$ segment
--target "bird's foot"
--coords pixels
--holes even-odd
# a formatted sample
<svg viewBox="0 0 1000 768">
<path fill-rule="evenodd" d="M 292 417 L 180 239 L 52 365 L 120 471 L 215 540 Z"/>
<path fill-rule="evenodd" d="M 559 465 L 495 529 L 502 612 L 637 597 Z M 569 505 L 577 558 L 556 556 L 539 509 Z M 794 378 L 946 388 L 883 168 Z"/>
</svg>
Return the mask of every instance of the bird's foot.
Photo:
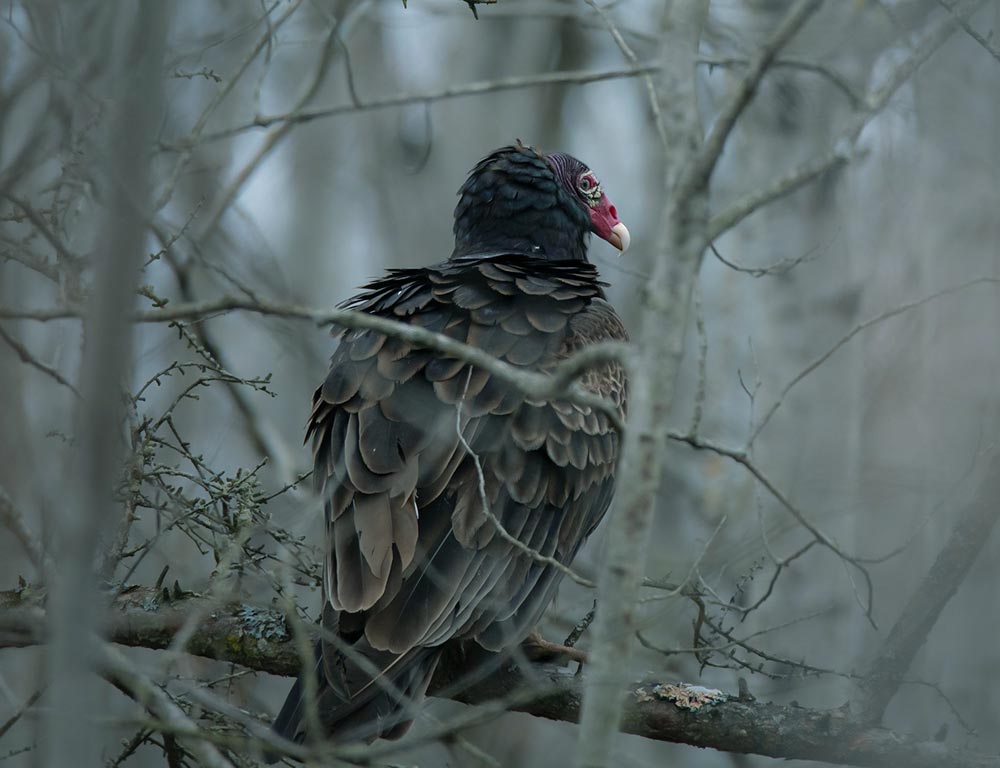
<svg viewBox="0 0 1000 768">
<path fill-rule="evenodd" d="M 541 662 L 575 661 L 584 665 L 587 661 L 587 653 L 577 648 L 545 640 L 536 629 L 521 642 L 521 649 L 530 661 Z"/>
</svg>

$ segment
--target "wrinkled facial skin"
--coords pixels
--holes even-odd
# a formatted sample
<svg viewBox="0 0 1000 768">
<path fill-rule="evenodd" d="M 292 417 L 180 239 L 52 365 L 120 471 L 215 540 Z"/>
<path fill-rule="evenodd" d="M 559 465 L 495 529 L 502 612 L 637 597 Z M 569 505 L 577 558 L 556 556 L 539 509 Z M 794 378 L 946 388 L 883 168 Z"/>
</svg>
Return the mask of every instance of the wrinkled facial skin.
<svg viewBox="0 0 1000 768">
<path fill-rule="evenodd" d="M 588 170 L 580 175 L 577 182 L 577 190 L 580 196 L 590 209 L 590 216 L 594 233 L 611 244 L 623 253 L 628 249 L 630 241 L 630 237 L 627 227 L 619 220 L 615 206 L 610 202 L 592 171 Z"/>
<path fill-rule="evenodd" d="M 629 248 L 630 236 L 627 228 L 618 218 L 616 209 L 603 191 L 600 182 L 592 171 L 575 158 L 561 153 L 555 153 L 548 157 L 561 184 L 573 197 L 586 207 L 590 218 L 592 231 L 623 253 Z"/>
</svg>

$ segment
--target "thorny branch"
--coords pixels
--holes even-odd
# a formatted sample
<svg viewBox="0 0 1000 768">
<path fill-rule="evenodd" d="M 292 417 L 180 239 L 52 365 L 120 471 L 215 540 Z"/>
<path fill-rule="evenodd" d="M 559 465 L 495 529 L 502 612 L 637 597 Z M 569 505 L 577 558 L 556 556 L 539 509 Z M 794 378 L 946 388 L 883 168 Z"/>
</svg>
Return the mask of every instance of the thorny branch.
<svg viewBox="0 0 1000 768">
<path fill-rule="evenodd" d="M 203 730 L 194 722 L 172 701 L 168 695 L 150 680 L 128 659 L 120 652 L 108 646 L 102 646 L 99 653 L 99 662 L 112 682 L 124 689 L 131 696 L 189 744 L 192 753 L 202 765 L 208 768 L 233 768 L 232 763 L 221 754 L 210 742 L 205 740 Z"/>
<path fill-rule="evenodd" d="M 322 324 L 332 323 L 351 328 L 368 328 L 403 338 L 480 366 L 532 397 L 549 398 L 560 396 L 599 408 L 618 422 L 617 411 L 606 401 L 571 387 L 574 380 L 589 368 L 610 360 L 630 361 L 628 345 L 613 343 L 594 345 L 577 352 L 554 368 L 548 375 L 519 370 L 476 348 L 442 335 L 412 326 L 350 310 L 325 310 L 271 302 L 260 298 L 250 299 L 222 297 L 204 302 L 182 304 L 138 312 L 134 317 L 138 322 L 166 322 L 195 321 L 195 331 L 199 326 L 197 322 L 227 311 L 244 310 L 269 315 L 309 319 Z M 862 571 L 866 585 L 866 597 L 858 600 L 869 617 L 872 607 L 870 578 L 860 559 L 843 551 L 833 540 L 808 519 L 742 451 L 724 448 L 690 434 L 672 432 L 669 437 L 701 449 L 709 449 L 742 464 L 820 543 Z M 789 392 L 803 379 L 818 368 L 854 337 L 871 326 L 919 307 L 928 302 L 979 285 L 999 282 L 993 278 L 980 278 L 895 307 L 859 324 L 789 382 L 757 425 L 749 440 L 751 444 L 780 406 Z M 23 311 L 0 308 L 0 317 L 42 320 L 78 317 L 81 310 L 68 307 L 42 311 Z M 230 386 L 239 386 L 243 380 L 233 379 L 224 373 L 221 380 L 230 382 Z M 589 584 L 589 580 L 574 574 L 576 582 Z"/>
</svg>

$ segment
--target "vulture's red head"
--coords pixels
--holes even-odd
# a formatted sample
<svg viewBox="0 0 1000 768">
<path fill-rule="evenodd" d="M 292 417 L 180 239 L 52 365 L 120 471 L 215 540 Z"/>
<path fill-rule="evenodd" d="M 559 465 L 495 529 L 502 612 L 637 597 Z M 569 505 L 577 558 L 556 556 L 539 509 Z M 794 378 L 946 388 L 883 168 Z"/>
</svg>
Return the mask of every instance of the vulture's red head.
<svg viewBox="0 0 1000 768">
<path fill-rule="evenodd" d="M 623 252 L 628 248 L 630 238 L 627 228 L 618 218 L 615 206 L 609 201 L 593 171 L 575 157 L 562 153 L 544 154 L 530 147 L 519 144 L 496 150 L 477 164 L 460 190 L 460 199 L 455 211 L 455 249 L 452 257 L 503 252 L 527 254 L 557 260 L 586 259 L 587 234 L 594 233 Z"/>
</svg>

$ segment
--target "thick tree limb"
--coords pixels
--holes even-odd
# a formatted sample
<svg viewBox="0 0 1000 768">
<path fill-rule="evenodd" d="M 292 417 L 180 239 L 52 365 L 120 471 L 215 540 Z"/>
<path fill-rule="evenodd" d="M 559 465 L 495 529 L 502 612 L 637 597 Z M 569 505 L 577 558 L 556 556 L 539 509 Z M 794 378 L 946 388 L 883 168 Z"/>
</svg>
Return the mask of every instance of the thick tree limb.
<svg viewBox="0 0 1000 768">
<path fill-rule="evenodd" d="M 914 768 L 1000 768 L 1000 757 L 918 739 L 895 731 L 865 725 L 851 718 L 848 709 L 820 710 L 758 702 L 749 697 L 731 698 L 693 710 L 681 708 L 668 696 L 672 689 L 649 683 L 632 685 L 627 692 L 622 728 L 625 732 L 651 739 L 734 752 L 866 766 L 904 765 Z M 296 642 L 279 612 L 238 603 L 221 608 L 198 596 L 173 597 L 149 587 L 128 591 L 116 600 L 108 629 L 109 639 L 122 645 L 165 650 L 193 613 L 205 611 L 205 616 L 191 636 L 186 649 L 194 655 L 237 663 L 248 668 L 277 675 L 294 676 L 302 670 Z M 461 691 L 448 693 L 451 698 L 477 707 L 498 700 L 511 702 L 514 710 L 559 721 L 576 722 L 579 718 L 583 688 L 580 678 L 551 667 L 532 665 L 528 675 L 509 665 Z M 0 649 L 43 643 L 44 613 L 39 606 L 42 596 L 26 590 L 0 593 Z M 468 659 L 457 652 L 449 655 L 439 668 L 430 692 L 451 689 L 470 672 Z M 536 696 L 525 696 L 524 688 L 537 691 Z"/>
</svg>

